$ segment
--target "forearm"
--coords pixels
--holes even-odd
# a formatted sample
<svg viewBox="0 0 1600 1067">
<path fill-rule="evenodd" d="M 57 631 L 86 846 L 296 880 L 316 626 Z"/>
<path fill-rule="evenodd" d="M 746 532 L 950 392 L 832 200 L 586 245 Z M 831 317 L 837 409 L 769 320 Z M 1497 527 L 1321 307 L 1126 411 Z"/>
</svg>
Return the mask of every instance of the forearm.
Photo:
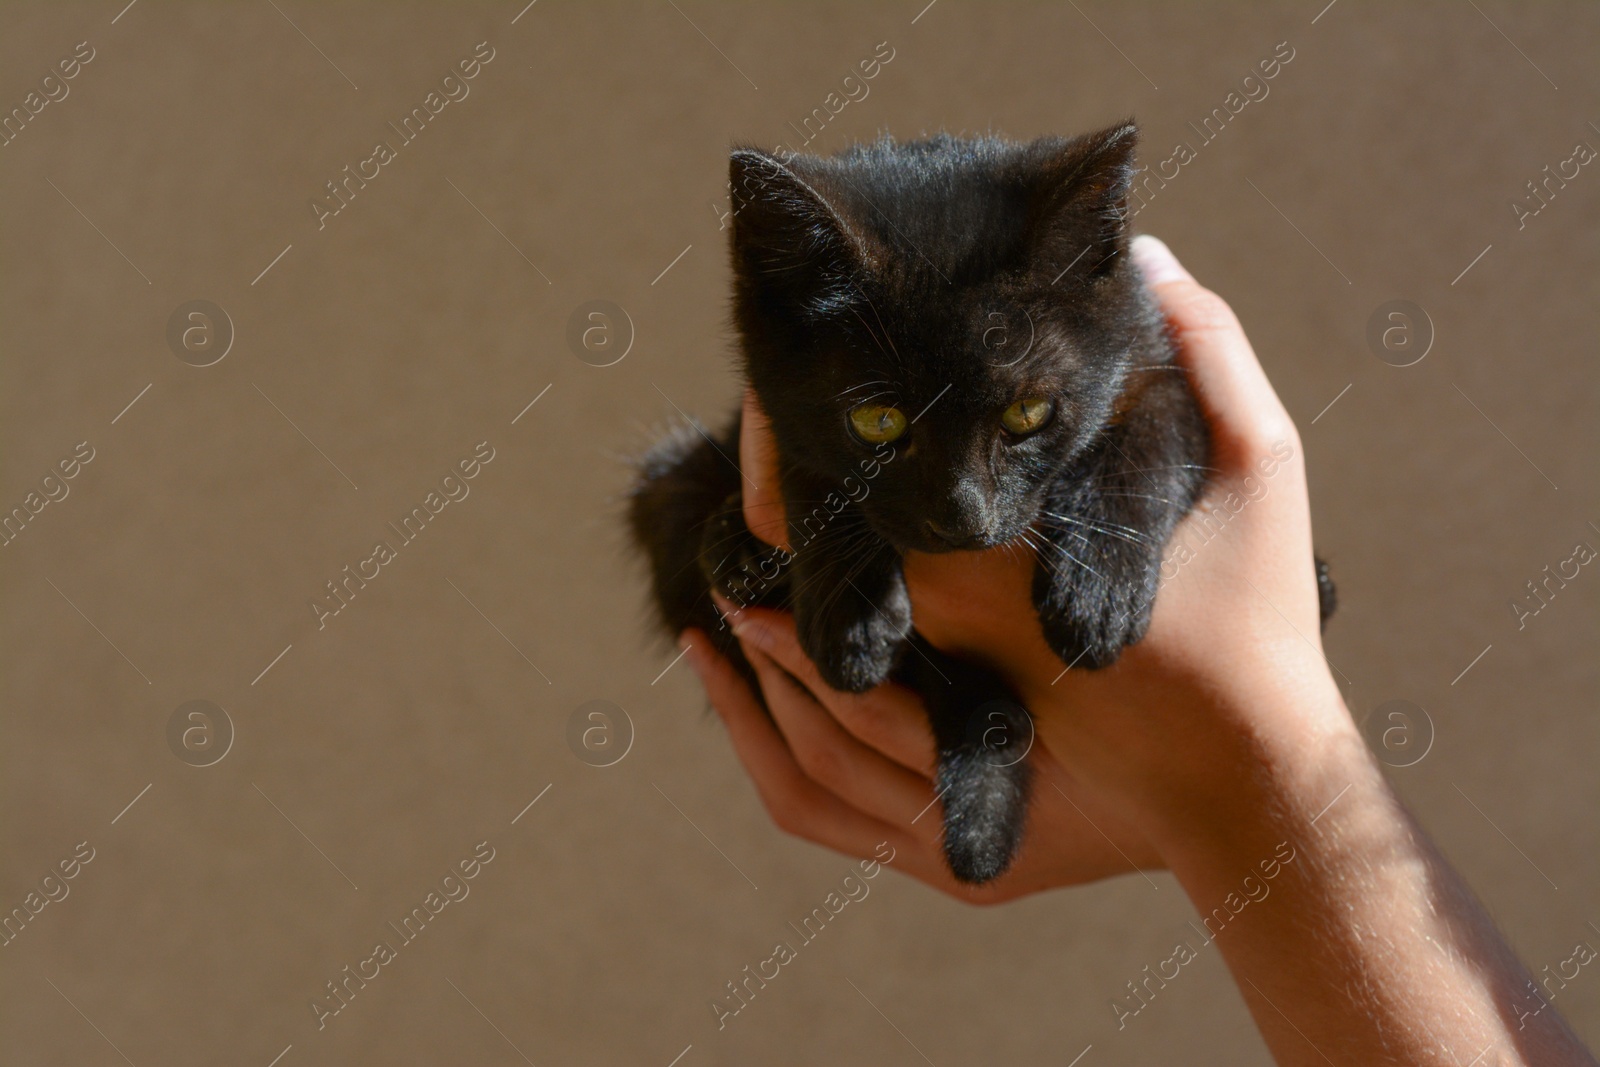
<svg viewBox="0 0 1600 1067">
<path fill-rule="evenodd" d="M 1287 739 L 1254 736 L 1233 746 L 1235 762 L 1213 776 L 1222 786 L 1203 803 L 1166 821 L 1159 846 L 1226 960 L 1259 1027 L 1279 1064 L 1566 1065 L 1594 1062 L 1556 1013 L 1531 991 L 1530 978 L 1470 891 L 1404 809 L 1352 728 L 1327 732 L 1314 749 Z M 1349 722 L 1341 708 L 1323 722 Z"/>
</svg>

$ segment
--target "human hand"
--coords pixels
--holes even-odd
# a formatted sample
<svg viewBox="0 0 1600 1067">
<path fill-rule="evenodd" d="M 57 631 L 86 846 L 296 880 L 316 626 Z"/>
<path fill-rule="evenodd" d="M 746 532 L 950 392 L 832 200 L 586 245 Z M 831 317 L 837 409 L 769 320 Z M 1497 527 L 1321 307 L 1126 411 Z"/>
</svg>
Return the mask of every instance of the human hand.
<svg viewBox="0 0 1600 1067">
<path fill-rule="evenodd" d="M 1160 867 L 1160 860 L 1123 816 L 1091 792 L 1077 790 L 1046 744 L 1035 744 L 1029 756 L 1035 776 L 1027 837 L 1011 868 L 1001 878 L 980 887 L 960 882 L 948 870 L 941 844 L 942 821 L 934 788 L 935 742 L 919 696 L 893 681 L 858 695 L 831 689 L 801 649 L 792 614 L 752 608 L 741 611 L 718 597 L 718 602 L 758 677 L 765 709 L 741 674 L 701 635 L 687 630 L 682 641 L 768 811 L 780 829 L 851 856 L 867 856 L 884 840 L 894 847 L 896 868 L 946 893 L 974 904 L 994 904 L 1046 889 L 1092 881 L 1141 867 Z"/>
<path fill-rule="evenodd" d="M 1173 535 L 1148 635 L 1105 671 L 1066 670 L 1044 641 L 1029 593 L 1034 560 L 1012 549 L 906 556 L 905 569 L 918 630 L 937 647 L 999 670 L 1033 714 L 1039 732 L 1031 758 L 1038 774 L 1027 837 L 1011 872 L 977 891 L 955 882 L 943 867 L 932 804 L 933 741 L 916 696 L 892 684 L 855 697 L 827 689 L 800 652 L 785 614 L 746 608 L 733 622 L 773 716 L 769 719 L 742 678 L 703 641 L 686 636 L 694 663 L 771 813 L 787 831 L 846 852 L 864 854 L 885 838 L 909 856 L 902 869 L 964 899 L 987 902 L 1163 863 L 1168 845 L 1189 835 L 1226 817 L 1232 775 L 1248 771 L 1263 747 L 1301 749 L 1355 734 L 1321 654 L 1307 500 L 1299 439 L 1228 306 L 1194 282 L 1159 241 L 1139 237 L 1132 249 L 1172 326 L 1181 357 L 1212 430 L 1212 470 L 1203 499 Z M 740 461 L 766 490 L 745 489 L 746 524 L 762 539 L 781 545 L 785 528 L 775 450 L 756 400 L 746 395 Z"/>
</svg>

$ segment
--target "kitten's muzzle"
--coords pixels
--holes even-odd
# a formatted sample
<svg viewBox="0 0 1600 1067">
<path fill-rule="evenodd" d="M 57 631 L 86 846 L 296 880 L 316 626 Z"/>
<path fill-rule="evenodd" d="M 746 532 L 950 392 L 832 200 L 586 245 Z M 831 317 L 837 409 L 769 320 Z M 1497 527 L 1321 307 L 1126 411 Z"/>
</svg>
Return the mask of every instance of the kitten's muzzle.
<svg viewBox="0 0 1600 1067">
<path fill-rule="evenodd" d="M 983 530 L 974 526 L 957 526 L 948 528 L 931 519 L 926 519 L 923 526 L 929 536 L 935 551 L 954 550 L 970 550 L 987 546 L 987 539 Z"/>
</svg>

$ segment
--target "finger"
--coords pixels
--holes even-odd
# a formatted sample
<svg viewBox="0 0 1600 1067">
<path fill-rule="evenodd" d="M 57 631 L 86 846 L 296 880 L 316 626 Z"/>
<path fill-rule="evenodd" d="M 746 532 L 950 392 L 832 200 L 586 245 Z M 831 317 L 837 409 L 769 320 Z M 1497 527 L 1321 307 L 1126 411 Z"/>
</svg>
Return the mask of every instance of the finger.
<svg viewBox="0 0 1600 1067">
<path fill-rule="evenodd" d="M 854 857 L 870 856 L 881 842 L 888 841 L 907 862 L 923 868 L 927 862 L 915 856 L 927 846 L 900 829 L 870 817 L 806 777 L 774 724 L 732 663 L 714 651 L 705 634 L 688 629 L 679 642 L 688 645 L 687 659 L 705 686 L 709 699 L 727 728 L 733 747 L 775 824 L 785 832 Z"/>
<path fill-rule="evenodd" d="M 885 841 L 894 849 L 893 868 L 936 889 L 972 903 L 994 903 L 1017 894 L 1017 887 L 994 884 L 976 888 L 954 881 L 943 858 L 937 818 L 930 820 L 930 832 L 923 832 L 914 824 L 904 828 L 871 818 L 807 778 L 744 679 L 728 660 L 716 653 L 703 633 L 688 629 L 679 642 L 690 647 L 686 657 L 705 685 L 711 700 L 728 729 L 731 742 L 775 824 L 785 832 L 855 858 L 876 854 Z"/>
<path fill-rule="evenodd" d="M 744 396 L 740 433 L 740 467 L 747 475 L 743 489 L 743 506 L 746 525 L 757 538 L 768 544 L 788 549 L 786 518 L 781 494 L 777 451 L 766 416 L 752 389 L 747 389 Z"/>
<path fill-rule="evenodd" d="M 902 766 L 930 780 L 935 776 L 936 748 L 927 716 L 918 698 L 901 686 L 888 684 L 861 695 L 845 693 L 830 687 L 801 648 L 791 614 L 749 607 L 728 617 L 736 635 L 746 647 L 764 652 L 808 690 L 850 734 Z"/>
<path fill-rule="evenodd" d="M 1017 614 L 1017 606 L 1031 603 L 1031 590 L 1037 565 L 1033 548 L 1009 546 L 986 550 L 930 554 L 906 552 L 903 569 L 918 633 L 942 652 L 999 670 L 1003 674 L 1025 677 L 1056 664 L 1049 677 L 1060 671 L 1056 655 L 1046 642 L 1034 611 Z"/>
<path fill-rule="evenodd" d="M 1161 240 L 1142 234 L 1134 240 L 1129 251 L 1142 270 L 1178 342 L 1178 361 L 1188 370 L 1197 396 L 1220 444 L 1232 445 L 1216 458 L 1219 463 L 1243 460 L 1247 465 L 1275 443 L 1288 441 L 1298 454 L 1298 439 L 1293 424 L 1266 376 L 1235 314 L 1220 297 L 1199 285 Z"/>
<path fill-rule="evenodd" d="M 757 673 L 766 704 L 799 767 L 809 778 L 862 812 L 889 823 L 906 826 L 935 799 L 931 781 L 908 770 L 855 738 L 806 690 L 767 655 L 746 644 L 744 652 Z"/>
</svg>

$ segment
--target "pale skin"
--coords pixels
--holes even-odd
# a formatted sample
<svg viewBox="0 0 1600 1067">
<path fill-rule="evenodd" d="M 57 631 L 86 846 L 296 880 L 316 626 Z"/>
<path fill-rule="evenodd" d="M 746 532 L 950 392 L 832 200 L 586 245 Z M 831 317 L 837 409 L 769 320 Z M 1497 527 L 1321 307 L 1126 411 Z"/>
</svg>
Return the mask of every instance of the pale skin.
<svg viewBox="0 0 1600 1067">
<path fill-rule="evenodd" d="M 917 695 L 892 683 L 855 696 L 830 690 L 801 651 L 787 613 L 721 604 L 758 676 L 768 713 L 736 670 L 692 630 L 681 639 L 765 805 L 780 829 L 852 856 L 868 856 L 884 840 L 896 849 L 895 868 L 966 902 L 984 905 L 1147 868 L 1170 870 L 1207 924 L 1278 1064 L 1592 1065 L 1596 1062 L 1548 1002 L 1471 892 L 1400 803 L 1366 749 L 1322 652 L 1301 442 L 1231 310 L 1189 275 L 1159 241 L 1141 236 L 1132 249 L 1172 327 L 1184 365 L 1212 428 L 1213 451 L 1206 495 L 1169 544 L 1193 549 L 1170 556 L 1148 634 L 1108 670 L 1068 670 L 1046 645 L 1028 594 L 1034 558 L 1018 548 L 907 557 L 906 572 L 918 630 L 939 648 L 985 663 L 1003 675 L 1036 719 L 1035 784 L 1025 843 L 1011 871 L 980 889 L 951 878 L 940 853 L 932 737 Z M 776 458 L 759 406 L 747 395 L 739 457 L 762 489 L 745 486 L 746 524 L 768 544 L 786 543 Z M 1108 979 L 1107 998 L 1138 1004 Z"/>
</svg>

